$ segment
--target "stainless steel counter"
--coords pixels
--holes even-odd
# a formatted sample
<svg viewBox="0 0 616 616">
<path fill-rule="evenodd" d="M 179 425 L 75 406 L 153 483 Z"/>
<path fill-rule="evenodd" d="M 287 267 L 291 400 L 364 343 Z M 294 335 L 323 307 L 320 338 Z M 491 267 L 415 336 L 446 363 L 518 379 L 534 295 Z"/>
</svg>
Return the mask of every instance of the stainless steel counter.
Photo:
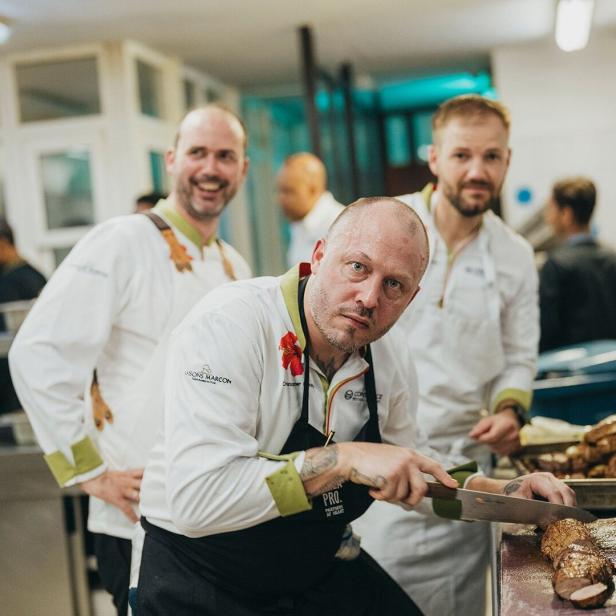
<svg viewBox="0 0 616 616">
<path fill-rule="evenodd" d="M 0 594 L 2 605 L 0 611 L 4 614 L 36 616 L 62 615 L 73 616 L 92 616 L 86 570 L 81 501 L 77 491 L 63 491 L 58 487 L 42 457 L 42 452 L 35 446 L 20 446 L 0 445 L 0 572 Z"/>
</svg>

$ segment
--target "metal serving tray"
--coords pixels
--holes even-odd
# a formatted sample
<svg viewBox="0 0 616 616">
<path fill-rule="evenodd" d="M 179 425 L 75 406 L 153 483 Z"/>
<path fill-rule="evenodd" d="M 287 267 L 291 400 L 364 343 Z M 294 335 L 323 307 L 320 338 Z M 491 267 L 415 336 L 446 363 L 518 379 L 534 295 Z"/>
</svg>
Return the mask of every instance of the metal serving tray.
<svg viewBox="0 0 616 616">
<path fill-rule="evenodd" d="M 616 478 L 587 478 L 583 479 L 563 479 L 575 492 L 578 506 L 587 509 L 604 512 L 616 512 Z M 532 459 L 544 453 L 553 453 L 565 451 L 570 445 L 577 444 L 578 440 L 540 445 L 531 445 L 523 447 L 520 451 L 510 458 L 512 463 L 519 474 L 526 474 L 534 471 L 538 468 L 533 464 Z"/>
</svg>

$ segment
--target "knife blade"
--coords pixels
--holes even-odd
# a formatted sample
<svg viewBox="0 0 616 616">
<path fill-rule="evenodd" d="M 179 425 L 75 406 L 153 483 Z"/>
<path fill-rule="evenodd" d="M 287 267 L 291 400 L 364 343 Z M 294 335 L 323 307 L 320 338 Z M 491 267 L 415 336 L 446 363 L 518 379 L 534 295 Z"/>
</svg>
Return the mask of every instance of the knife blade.
<svg viewBox="0 0 616 616">
<path fill-rule="evenodd" d="M 590 523 L 598 518 L 582 508 L 550 503 L 545 501 L 526 499 L 504 495 L 457 488 L 449 488 L 437 482 L 427 482 L 428 488 L 427 497 L 459 501 L 461 508 L 460 520 L 474 520 L 529 524 L 544 526 L 553 521 L 566 518 L 571 518 Z"/>
</svg>

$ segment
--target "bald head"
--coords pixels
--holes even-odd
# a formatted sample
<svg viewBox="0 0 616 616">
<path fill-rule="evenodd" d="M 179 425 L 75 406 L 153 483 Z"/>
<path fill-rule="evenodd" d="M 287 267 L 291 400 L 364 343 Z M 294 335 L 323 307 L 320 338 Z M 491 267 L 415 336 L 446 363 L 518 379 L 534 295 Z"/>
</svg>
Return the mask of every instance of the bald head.
<svg viewBox="0 0 616 616">
<path fill-rule="evenodd" d="M 308 153 L 297 153 L 286 159 L 277 177 L 278 200 L 286 216 L 292 221 L 300 220 L 308 214 L 322 194 L 326 191 L 327 183 L 326 169 L 321 160 L 312 154 Z"/>
<path fill-rule="evenodd" d="M 402 246 L 413 246 L 413 260 L 420 272 L 420 277 L 423 276 L 429 257 L 429 244 L 426 229 L 417 213 L 409 206 L 397 199 L 389 197 L 372 197 L 359 199 L 345 208 L 330 227 L 326 240 L 329 245 L 340 243 L 348 243 L 357 232 L 358 228 L 365 226 L 372 227 L 376 230 L 382 229 L 382 233 L 375 233 L 376 239 L 380 235 L 381 241 L 385 239 L 386 230 L 392 233 L 391 238 L 387 233 L 387 240 L 398 242 Z"/>
<path fill-rule="evenodd" d="M 246 128 L 240 117 L 227 107 L 216 103 L 211 103 L 194 109 L 186 113 L 180 122 L 177 129 L 174 141 L 174 147 L 177 147 L 179 141 L 182 135 L 187 132 L 192 130 L 197 126 L 205 121 L 211 120 L 227 123 L 230 130 L 239 136 L 243 146 L 244 153 L 246 152 L 248 141 Z"/>
</svg>

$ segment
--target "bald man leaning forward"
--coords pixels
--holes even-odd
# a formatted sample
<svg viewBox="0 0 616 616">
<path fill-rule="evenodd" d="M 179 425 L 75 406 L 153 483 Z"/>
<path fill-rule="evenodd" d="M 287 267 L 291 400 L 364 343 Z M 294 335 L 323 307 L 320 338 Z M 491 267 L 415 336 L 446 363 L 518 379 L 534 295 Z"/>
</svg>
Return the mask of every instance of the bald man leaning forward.
<svg viewBox="0 0 616 616">
<path fill-rule="evenodd" d="M 267 277 L 233 283 L 215 290 L 200 302 L 174 333 L 167 365 L 164 426 L 144 474 L 141 504 L 146 535 L 139 584 L 138 615 L 309 616 L 397 616 L 421 614 L 410 598 L 358 545 L 348 525 L 376 499 L 415 507 L 426 493 L 425 472 L 453 488 L 456 484 L 418 434 L 416 422 L 417 382 L 407 343 L 387 333 L 415 296 L 428 261 L 427 233 L 413 209 L 392 198 L 363 199 L 347 207 L 315 248 L 311 264 L 303 263 L 279 278 Z M 572 504 L 573 492 L 547 472 L 524 476 L 525 491 L 518 491 Z M 506 483 L 475 475 L 467 484 L 477 489 L 501 492 Z"/>
<path fill-rule="evenodd" d="M 329 227 L 342 210 L 344 206 L 335 200 L 331 192 L 327 191 L 327 176 L 325 166 L 319 158 L 309 153 L 297 153 L 287 158 L 277 177 L 277 185 L 278 201 L 285 215 L 290 220 L 290 241 L 287 257 L 289 267 L 301 261 L 309 261 L 316 241 L 325 236 Z"/>
</svg>

